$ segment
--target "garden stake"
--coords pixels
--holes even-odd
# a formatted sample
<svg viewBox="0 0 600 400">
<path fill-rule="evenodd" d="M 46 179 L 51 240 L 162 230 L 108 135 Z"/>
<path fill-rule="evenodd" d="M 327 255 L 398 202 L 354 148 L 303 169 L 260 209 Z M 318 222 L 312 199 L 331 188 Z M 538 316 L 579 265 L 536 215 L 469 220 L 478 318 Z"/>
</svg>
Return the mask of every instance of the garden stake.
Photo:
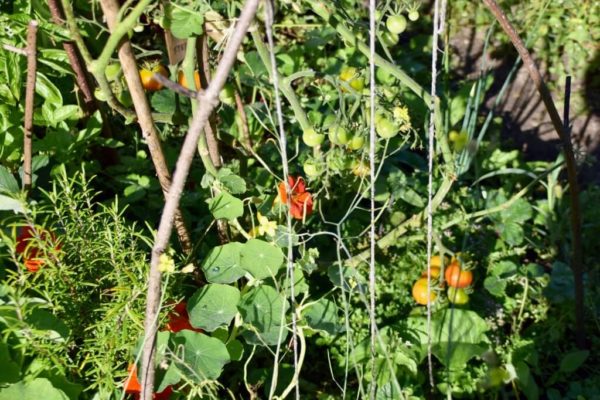
<svg viewBox="0 0 600 400">
<path fill-rule="evenodd" d="M 586 347 L 584 327 L 584 296 L 581 229 L 582 221 L 579 198 L 579 187 L 577 179 L 577 167 L 569 132 L 565 127 L 568 121 L 562 121 L 555 106 L 552 96 L 528 50 L 523 43 L 520 37 L 502 10 L 494 0 L 483 0 L 502 27 L 510 39 L 521 58 L 542 99 L 551 119 L 552 123 L 562 142 L 566 163 L 571 205 L 571 211 L 572 253 L 571 267 L 574 275 L 575 291 L 575 317 L 576 321 L 575 334 L 577 346 L 582 349 Z"/>
<path fill-rule="evenodd" d="M 376 344 L 377 329 L 376 324 L 376 277 L 375 254 L 376 246 L 375 223 L 376 206 L 375 202 L 376 162 L 376 149 L 377 137 L 375 129 L 376 88 L 375 73 L 375 69 L 376 23 L 375 18 L 376 4 L 375 0 L 369 0 L 369 69 L 370 73 L 369 92 L 370 119 L 369 128 L 369 151 L 370 219 L 369 240 L 370 248 L 369 271 L 369 306 L 370 328 L 370 354 L 371 372 L 370 399 L 375 400 L 377 391 Z"/>
<path fill-rule="evenodd" d="M 141 400 L 151 400 L 154 384 L 154 357 L 156 338 L 158 309 L 160 305 L 160 289 L 161 273 L 158 268 L 159 258 L 167 247 L 171 233 L 176 212 L 197 146 L 198 140 L 210 115 L 218 103 L 218 96 L 236 59 L 237 52 L 255 15 L 259 0 L 248 0 L 245 4 L 229 42 L 217 67 L 213 81 L 200 96 L 201 106 L 192 121 L 182 147 L 177 163 L 171 186 L 164 206 L 151 256 L 151 264 L 149 274 L 144 327 L 145 335 L 142 348 L 141 367 Z"/>
<path fill-rule="evenodd" d="M 32 147 L 34 100 L 36 82 L 37 60 L 37 35 L 38 23 L 35 19 L 28 23 L 27 40 L 27 75 L 24 120 L 24 148 L 23 155 L 24 159 L 23 164 L 23 188 L 27 191 L 31 189 L 32 181 Z"/>
<path fill-rule="evenodd" d="M 124 74 L 133 102 L 142 134 L 147 143 L 154 166 L 164 195 L 167 196 L 171 182 L 171 178 L 158 135 L 152 116 L 151 110 L 141 82 L 139 72 L 131 44 L 126 38 L 122 40 L 118 53 Z M 191 239 L 180 210 L 177 208 L 175 216 L 175 225 L 178 237 L 184 253 L 188 254 L 192 248 Z M 117 22 L 117 14 L 120 8 L 115 0 L 101 0 L 100 3 L 108 24 L 110 30 L 113 31 Z"/>
</svg>

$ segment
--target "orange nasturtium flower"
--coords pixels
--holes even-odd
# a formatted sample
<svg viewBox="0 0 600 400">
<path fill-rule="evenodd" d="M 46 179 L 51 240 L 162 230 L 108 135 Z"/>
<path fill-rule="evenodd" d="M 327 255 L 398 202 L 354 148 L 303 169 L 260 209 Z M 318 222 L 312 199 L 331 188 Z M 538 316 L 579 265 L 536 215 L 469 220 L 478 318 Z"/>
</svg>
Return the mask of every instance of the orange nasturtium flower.
<svg viewBox="0 0 600 400">
<path fill-rule="evenodd" d="M 128 372 L 130 377 L 127 381 L 126 379 L 125 393 L 132 394 L 135 400 L 139 400 L 141 391 L 141 385 L 138 379 L 137 374 L 137 369 L 135 364 L 130 364 L 128 368 Z M 162 392 L 153 394 L 153 400 L 169 400 L 170 396 L 173 391 L 172 387 L 169 385 Z"/>
<path fill-rule="evenodd" d="M 305 183 L 302 177 L 293 178 L 292 176 L 288 176 L 288 182 L 291 192 L 291 196 L 287 196 L 285 184 L 284 182 L 280 182 L 278 187 L 279 197 L 280 201 L 290 207 L 290 212 L 293 218 L 302 220 L 306 214 L 306 216 L 311 214 L 313 210 L 313 200 L 311 194 L 307 192 Z"/>
<path fill-rule="evenodd" d="M 202 332 L 202 330 L 195 328 L 190 324 L 189 320 L 189 316 L 187 311 L 185 302 L 180 302 L 175 306 L 173 310 L 168 316 L 168 321 L 166 326 L 166 330 L 175 333 L 185 329 L 190 330 L 197 332 Z"/>
<path fill-rule="evenodd" d="M 16 253 L 22 255 L 26 269 L 31 272 L 36 272 L 45 264 L 47 256 L 45 249 L 38 247 L 39 244 L 43 244 L 45 248 L 54 247 L 55 252 L 61 249 L 62 245 L 53 233 L 41 228 L 29 226 L 24 226 L 16 241 Z"/>
</svg>

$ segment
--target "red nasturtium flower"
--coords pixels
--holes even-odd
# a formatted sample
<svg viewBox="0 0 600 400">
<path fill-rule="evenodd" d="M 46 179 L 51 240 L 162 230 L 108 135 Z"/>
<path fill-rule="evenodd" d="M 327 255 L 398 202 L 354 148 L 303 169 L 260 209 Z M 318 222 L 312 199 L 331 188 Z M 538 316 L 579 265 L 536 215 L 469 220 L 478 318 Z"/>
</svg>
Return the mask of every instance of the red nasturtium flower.
<svg viewBox="0 0 600 400">
<path fill-rule="evenodd" d="M 128 381 L 126 379 L 125 393 L 132 394 L 135 400 L 138 400 L 140 397 L 141 389 L 141 385 L 138 379 L 137 374 L 137 369 L 135 364 L 130 364 L 128 368 L 128 372 L 131 377 L 130 377 Z M 153 394 L 153 400 L 169 400 L 170 396 L 173 391 L 172 386 L 168 385 L 163 392 Z"/>
<path fill-rule="evenodd" d="M 185 302 L 180 302 L 175 306 L 173 310 L 168 317 L 168 321 L 166 326 L 166 330 L 175 333 L 185 329 L 190 330 L 197 332 L 202 332 L 202 330 L 195 328 L 190 324 L 189 320 L 189 316 L 187 311 Z"/>
<path fill-rule="evenodd" d="M 57 239 L 55 235 L 51 232 L 42 228 L 29 226 L 25 226 L 17 238 L 16 251 L 18 254 L 22 255 L 26 269 L 31 272 L 36 272 L 45 264 L 47 256 L 46 249 L 53 247 L 55 251 L 61 250 L 62 244 Z M 44 247 L 40 248 L 39 245 L 43 243 Z"/>
<path fill-rule="evenodd" d="M 288 183 L 291 191 L 291 195 L 288 201 L 288 196 L 284 182 L 280 182 L 278 187 L 279 197 L 281 202 L 288 205 L 290 208 L 290 212 L 293 218 L 298 219 L 303 219 L 303 217 L 311 214 L 313 210 L 313 200 L 311 194 L 306 191 L 306 185 L 302 177 L 293 178 L 292 176 L 288 176 Z"/>
</svg>

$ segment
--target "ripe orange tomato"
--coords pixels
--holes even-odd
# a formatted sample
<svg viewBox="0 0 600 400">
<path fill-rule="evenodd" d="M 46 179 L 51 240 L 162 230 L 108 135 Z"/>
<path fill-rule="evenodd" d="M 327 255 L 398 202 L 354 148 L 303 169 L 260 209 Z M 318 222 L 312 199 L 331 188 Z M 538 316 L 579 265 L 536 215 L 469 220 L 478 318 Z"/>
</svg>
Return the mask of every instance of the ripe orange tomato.
<svg viewBox="0 0 600 400">
<path fill-rule="evenodd" d="M 439 255 L 433 255 L 430 262 L 432 268 L 436 267 L 437 268 L 441 268 L 442 264 L 441 259 Z M 448 257 L 444 257 L 444 264 L 446 267 L 449 263 Z"/>
<path fill-rule="evenodd" d="M 178 83 L 182 86 L 188 89 L 190 89 L 187 84 L 187 81 L 184 72 L 180 70 L 178 73 Z M 201 88 L 201 84 L 199 72 L 198 70 L 194 71 L 194 78 L 196 90 L 198 90 Z"/>
<path fill-rule="evenodd" d="M 434 279 L 439 278 L 441 273 L 440 267 L 438 266 L 434 266 L 432 261 L 431 270 L 431 277 Z M 427 270 L 424 270 L 421 275 L 422 277 L 426 278 L 427 276 Z"/>
<path fill-rule="evenodd" d="M 462 270 L 458 263 L 453 263 L 445 270 L 445 279 L 449 286 L 457 288 L 463 288 L 467 287 L 472 284 L 473 279 L 473 275 L 471 271 Z"/>
<path fill-rule="evenodd" d="M 156 91 L 160 90 L 163 86 L 163 85 L 152 77 L 156 73 L 168 77 L 168 73 L 166 69 L 163 65 L 158 64 L 153 67 L 149 69 L 147 68 L 142 68 L 140 71 L 140 77 L 143 86 L 145 90 L 150 91 Z"/>
<path fill-rule="evenodd" d="M 413 297 L 418 304 L 425 305 L 429 302 L 433 302 L 437 298 L 437 294 L 433 291 L 432 287 L 429 296 L 429 299 L 427 295 L 427 278 L 421 278 L 415 282 L 412 289 L 412 293 Z"/>
</svg>

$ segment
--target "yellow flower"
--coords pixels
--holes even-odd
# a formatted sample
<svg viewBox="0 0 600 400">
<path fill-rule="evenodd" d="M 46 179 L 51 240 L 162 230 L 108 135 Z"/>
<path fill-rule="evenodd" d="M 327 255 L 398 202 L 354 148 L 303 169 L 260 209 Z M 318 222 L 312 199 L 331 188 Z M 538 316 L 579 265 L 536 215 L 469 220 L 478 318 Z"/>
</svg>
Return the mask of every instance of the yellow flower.
<svg viewBox="0 0 600 400">
<path fill-rule="evenodd" d="M 158 268 L 160 272 L 165 273 L 165 272 L 170 273 L 174 272 L 175 268 L 175 264 L 173 259 L 168 255 L 164 253 L 160 255 Z"/>
<path fill-rule="evenodd" d="M 257 217 L 259 223 L 258 230 L 258 234 L 260 235 L 275 236 L 275 232 L 277 227 L 277 223 L 274 221 L 269 221 L 268 218 L 259 213 L 258 212 Z"/>
</svg>

